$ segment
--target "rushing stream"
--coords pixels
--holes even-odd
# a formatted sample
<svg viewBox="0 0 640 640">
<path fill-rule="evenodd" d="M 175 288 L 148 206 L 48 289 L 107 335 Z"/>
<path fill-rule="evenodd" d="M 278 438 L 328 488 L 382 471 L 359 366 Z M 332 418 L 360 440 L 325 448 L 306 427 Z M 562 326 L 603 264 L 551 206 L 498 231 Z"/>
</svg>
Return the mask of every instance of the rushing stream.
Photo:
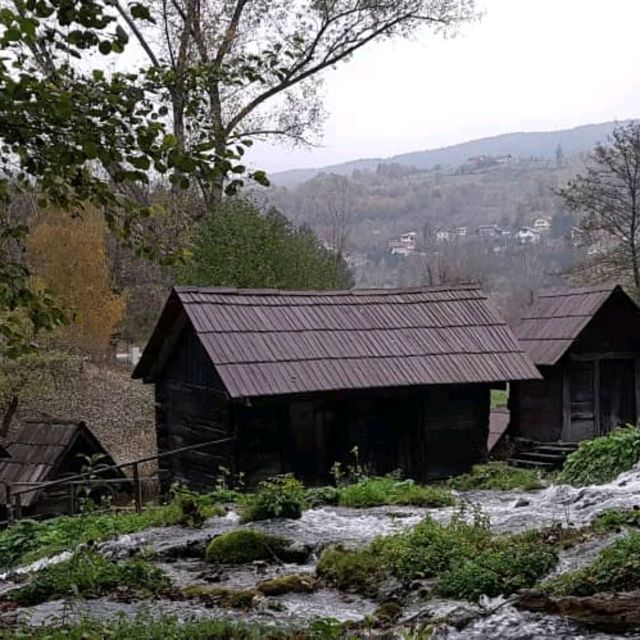
<svg viewBox="0 0 640 640">
<path fill-rule="evenodd" d="M 151 556 L 178 587 L 209 584 L 236 589 L 251 589 L 259 582 L 275 576 L 314 571 L 317 555 L 326 545 L 334 543 L 357 547 L 377 536 L 396 532 L 415 525 L 427 514 L 443 523 L 450 518 L 455 508 L 428 509 L 409 507 L 382 507 L 363 509 L 325 507 L 306 511 L 299 520 L 275 520 L 241 526 L 236 514 L 210 519 L 201 530 L 176 527 L 156 528 L 118 538 L 99 545 L 101 553 L 115 559 L 123 559 L 139 551 L 152 552 Z M 131 603 L 105 598 L 70 603 L 61 601 L 51 602 L 17 612 L 18 616 L 33 625 L 51 624 L 54 619 L 72 619 L 82 616 L 111 617 L 116 611 L 129 615 L 142 611 L 174 614 L 186 619 L 199 617 L 234 618 L 264 622 L 305 622 L 318 617 L 331 617 L 340 620 L 359 620 L 375 611 L 375 602 L 327 589 L 312 593 L 292 594 L 267 598 L 257 603 L 250 613 L 215 608 L 189 601 L 149 600 Z M 556 524 L 580 526 L 588 524 L 596 515 L 607 509 L 626 509 L 640 505 L 640 465 L 609 484 L 578 489 L 565 486 L 555 486 L 536 492 L 512 491 L 479 491 L 460 494 L 467 502 L 479 506 L 496 532 L 515 532 Z M 448 640 L 471 639 L 495 640 L 554 639 L 591 639 L 640 638 L 640 635 L 613 635 L 583 630 L 560 618 L 518 611 L 506 602 L 489 602 L 479 605 L 446 601 L 428 601 L 407 606 L 403 614 L 404 622 L 427 621 L 455 611 L 469 616 L 470 622 L 460 630 L 450 627 L 439 629 L 435 638 Z M 207 543 L 212 537 L 242 526 L 250 526 L 288 539 L 309 552 L 309 562 L 304 565 L 255 565 L 214 571 L 200 558 Z M 620 534 L 612 534 L 563 552 L 555 572 L 566 572 L 586 565 Z M 45 566 L 45 561 L 36 566 L 26 567 L 0 577 L 0 594 L 16 586 L 11 577 Z M 65 559 L 63 555 L 48 561 L 53 562 Z"/>
</svg>

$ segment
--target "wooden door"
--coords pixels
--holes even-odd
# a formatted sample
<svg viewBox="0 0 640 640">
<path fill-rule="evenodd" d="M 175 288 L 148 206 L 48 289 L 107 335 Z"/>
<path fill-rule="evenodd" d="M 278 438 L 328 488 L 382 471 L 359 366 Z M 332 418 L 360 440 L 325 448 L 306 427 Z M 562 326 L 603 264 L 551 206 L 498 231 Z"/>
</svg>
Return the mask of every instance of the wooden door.
<svg viewBox="0 0 640 640">
<path fill-rule="evenodd" d="M 608 433 L 614 428 L 623 424 L 635 424 L 636 420 L 635 373 L 635 363 L 633 359 L 612 359 L 600 361 L 600 424 L 602 433 Z"/>
<path fill-rule="evenodd" d="M 563 441 L 576 442 L 592 438 L 597 435 L 595 389 L 595 361 L 573 361 L 568 364 L 569 403 L 568 417 L 565 421 L 563 432 Z"/>
</svg>

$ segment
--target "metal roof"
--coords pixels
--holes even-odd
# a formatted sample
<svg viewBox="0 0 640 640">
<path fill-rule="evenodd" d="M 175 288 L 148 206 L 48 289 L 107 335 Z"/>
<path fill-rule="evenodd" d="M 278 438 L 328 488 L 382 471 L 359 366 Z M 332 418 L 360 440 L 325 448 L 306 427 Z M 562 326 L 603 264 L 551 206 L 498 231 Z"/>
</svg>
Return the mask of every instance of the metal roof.
<svg viewBox="0 0 640 640">
<path fill-rule="evenodd" d="M 523 315 L 519 323 L 514 329 L 516 335 L 536 365 L 555 365 L 571 346 L 596 313 L 615 292 L 627 296 L 619 285 L 606 285 L 593 287 L 550 289 L 539 294 Z"/>
<path fill-rule="evenodd" d="M 162 357 L 164 340 L 176 325 L 180 308 L 184 311 L 231 397 L 252 397 L 336 390 L 440 384 L 485 383 L 539 378 L 539 374 L 504 321 L 488 302 L 485 295 L 475 286 L 429 288 L 304 292 L 179 287 L 172 294 L 133 376 L 152 381 L 158 370 L 157 361 Z"/>
<path fill-rule="evenodd" d="M 83 421 L 47 419 L 45 420 L 26 420 L 14 436 L 4 444 L 11 458 L 0 460 L 0 485 L 2 492 L 0 503 L 6 501 L 3 484 L 10 484 L 15 492 L 27 488 L 29 483 L 38 483 L 50 480 L 63 461 L 65 456 L 79 437 L 84 437 L 92 446 L 96 453 L 107 453 Z M 22 495 L 22 506 L 29 506 L 36 502 L 39 496 L 39 490 Z"/>
</svg>

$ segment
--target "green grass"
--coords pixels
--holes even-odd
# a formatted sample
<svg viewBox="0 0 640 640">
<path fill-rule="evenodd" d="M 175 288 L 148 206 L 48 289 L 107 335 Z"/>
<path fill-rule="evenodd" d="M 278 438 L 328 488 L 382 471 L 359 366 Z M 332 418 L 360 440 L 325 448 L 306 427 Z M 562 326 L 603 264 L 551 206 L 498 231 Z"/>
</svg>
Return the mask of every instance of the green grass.
<svg viewBox="0 0 640 640">
<path fill-rule="evenodd" d="M 589 596 L 595 593 L 629 591 L 640 589 L 640 533 L 632 533 L 625 538 L 617 541 L 600 552 L 596 559 L 589 566 L 576 571 L 563 574 L 546 582 L 542 586 L 548 592 L 555 595 Z"/>
<path fill-rule="evenodd" d="M 536 470 L 511 467 L 504 463 L 496 462 L 485 464 L 475 465 L 469 473 L 452 478 L 447 482 L 447 486 L 458 491 L 487 490 L 513 490 L 517 489 L 532 490 L 544 488 L 545 484 L 542 475 Z"/>
<path fill-rule="evenodd" d="M 600 533 L 604 532 L 617 531 L 624 528 L 640 528 L 640 508 L 635 507 L 627 510 L 607 510 L 599 514 L 592 522 L 592 526 L 595 531 Z"/>
<path fill-rule="evenodd" d="M 420 485 L 411 480 L 401 480 L 394 474 L 382 477 L 368 477 L 347 485 L 338 488 L 338 502 L 340 506 L 363 508 L 384 505 L 409 505 L 429 507 L 439 507 L 450 506 L 454 504 L 454 498 L 450 491 L 437 487 Z"/>
<path fill-rule="evenodd" d="M 6 640 L 197 640 L 339 640 L 343 638 L 356 638 L 356 634 L 344 636 L 340 623 L 330 619 L 321 619 L 311 623 L 306 629 L 283 629 L 271 626 L 255 625 L 226 621 L 206 619 L 190 621 L 182 621 L 175 617 L 153 618 L 147 615 L 140 615 L 132 619 L 122 617 L 105 621 L 85 620 L 76 624 L 23 629 L 7 633 L 1 637 Z"/>
<path fill-rule="evenodd" d="M 194 523 L 194 513 L 187 512 L 187 504 L 183 498 L 176 498 L 165 506 L 148 508 L 140 514 L 132 512 L 90 512 L 73 516 L 62 516 L 43 521 L 22 520 L 7 528 L 0 531 L 0 566 L 4 570 L 65 551 L 74 549 L 78 544 L 90 542 L 100 542 L 124 534 L 132 533 L 154 527 L 161 527 L 180 524 Z M 205 497 L 196 508 L 197 512 L 205 517 L 224 514 L 224 510 Z"/>
<path fill-rule="evenodd" d="M 69 560 L 46 568 L 38 572 L 28 584 L 9 593 L 7 598 L 20 605 L 27 606 L 38 604 L 49 600 L 80 595 L 84 597 L 95 597 L 106 594 L 118 588 L 128 588 L 146 595 L 159 593 L 170 586 L 169 580 L 160 569 L 141 559 L 135 559 L 120 563 L 110 561 L 94 551 L 84 550 Z"/>
<path fill-rule="evenodd" d="M 240 516 L 243 522 L 264 520 L 274 518 L 282 518 L 295 519 L 300 518 L 307 505 L 305 499 L 305 489 L 303 483 L 290 474 L 275 476 L 259 484 L 257 492 L 253 494 L 245 496 L 241 502 Z"/>
<path fill-rule="evenodd" d="M 567 484 L 575 486 L 582 486 L 605 483 L 614 479 L 620 474 L 632 468 L 640 459 L 640 428 L 627 426 L 618 428 L 609 434 L 581 443 L 578 449 L 568 457 L 557 479 L 558 484 Z"/>
</svg>

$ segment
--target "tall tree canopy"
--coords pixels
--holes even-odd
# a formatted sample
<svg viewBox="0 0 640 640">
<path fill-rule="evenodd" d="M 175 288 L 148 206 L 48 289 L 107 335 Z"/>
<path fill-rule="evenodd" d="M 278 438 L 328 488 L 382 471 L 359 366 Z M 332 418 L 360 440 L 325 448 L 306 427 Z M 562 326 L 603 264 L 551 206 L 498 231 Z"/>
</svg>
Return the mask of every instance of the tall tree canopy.
<svg viewBox="0 0 640 640">
<path fill-rule="evenodd" d="M 247 288 L 320 289 L 349 288 L 352 284 L 351 275 L 343 260 L 336 260 L 335 253 L 323 247 L 309 229 L 293 227 L 285 217 L 274 209 L 263 213 L 249 201 L 242 199 L 234 199 L 226 202 L 220 212 L 203 220 L 194 230 L 191 256 L 178 271 L 179 284 L 205 286 L 229 286 Z"/>
<path fill-rule="evenodd" d="M 640 292 L 640 122 L 633 122 L 615 128 L 606 145 L 597 145 L 591 155 L 585 173 L 576 177 L 559 194 L 567 208 L 581 215 L 581 226 L 585 229 L 593 250 L 591 260 L 585 265 L 586 275 L 599 279 L 626 279 Z"/>
<path fill-rule="evenodd" d="M 27 252 L 30 266 L 37 281 L 50 290 L 68 313 L 69 325 L 57 331 L 57 338 L 66 346 L 76 347 L 93 354 L 104 355 L 108 350 L 112 337 L 122 322 L 126 305 L 126 295 L 113 291 L 106 249 L 107 229 L 104 221 L 94 210 L 87 210 L 80 216 L 72 217 L 60 211 L 49 211 L 39 217 L 39 221 L 27 239 Z"/>
</svg>

